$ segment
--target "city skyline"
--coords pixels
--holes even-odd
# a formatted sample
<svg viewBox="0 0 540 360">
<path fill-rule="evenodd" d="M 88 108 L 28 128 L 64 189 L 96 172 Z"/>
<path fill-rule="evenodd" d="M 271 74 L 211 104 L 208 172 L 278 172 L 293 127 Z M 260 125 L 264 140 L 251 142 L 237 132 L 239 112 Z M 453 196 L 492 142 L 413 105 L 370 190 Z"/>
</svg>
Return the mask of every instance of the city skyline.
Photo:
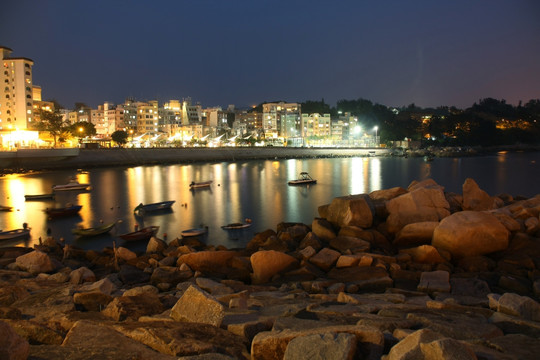
<svg viewBox="0 0 540 360">
<path fill-rule="evenodd" d="M 540 4 L 524 0 L 511 2 L 497 1 L 471 3 L 463 1 L 441 4 L 424 1 L 409 3 L 391 1 L 383 3 L 343 1 L 330 6 L 325 2 L 288 1 L 232 2 L 204 1 L 173 1 L 114 3 L 99 1 L 88 3 L 61 1 L 49 2 L 9 1 L 0 19 L 1 44 L 14 50 L 13 56 L 31 58 L 34 62 L 34 84 L 42 87 L 44 100 L 54 99 L 70 109 L 76 101 L 94 107 L 106 101 L 121 103 L 126 98 L 163 101 L 189 97 L 206 107 L 234 105 L 241 107 L 279 100 L 294 102 L 323 99 L 333 107 L 338 100 L 363 98 L 388 106 L 405 106 L 412 103 L 422 107 L 453 106 L 465 109 L 482 98 L 493 97 L 515 104 L 537 98 L 540 93 L 540 43 L 535 39 L 540 30 Z"/>
</svg>

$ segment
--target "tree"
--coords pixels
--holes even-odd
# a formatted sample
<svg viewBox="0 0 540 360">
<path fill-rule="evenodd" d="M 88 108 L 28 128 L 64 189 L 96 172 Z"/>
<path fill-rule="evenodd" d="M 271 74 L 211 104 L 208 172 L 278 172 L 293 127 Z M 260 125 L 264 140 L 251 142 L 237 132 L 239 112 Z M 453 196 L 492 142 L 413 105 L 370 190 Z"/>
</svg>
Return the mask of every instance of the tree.
<svg viewBox="0 0 540 360">
<path fill-rule="evenodd" d="M 63 120 L 63 116 L 60 114 L 58 108 L 53 111 L 49 111 L 43 110 L 39 110 L 40 120 L 35 126 L 40 131 L 46 131 L 50 133 L 53 137 L 54 141 L 54 148 L 57 144 L 57 138 L 63 134 L 68 128 L 67 123 Z"/>
<path fill-rule="evenodd" d="M 119 144 L 121 148 L 122 147 L 127 143 L 128 136 L 128 134 L 126 131 L 122 130 L 118 130 L 114 132 L 111 135 L 112 140 Z"/>
<path fill-rule="evenodd" d="M 72 136 L 82 138 L 87 136 L 91 136 L 96 134 L 96 130 L 94 124 L 85 121 L 81 121 L 73 124 L 69 126 L 69 130 Z"/>
</svg>

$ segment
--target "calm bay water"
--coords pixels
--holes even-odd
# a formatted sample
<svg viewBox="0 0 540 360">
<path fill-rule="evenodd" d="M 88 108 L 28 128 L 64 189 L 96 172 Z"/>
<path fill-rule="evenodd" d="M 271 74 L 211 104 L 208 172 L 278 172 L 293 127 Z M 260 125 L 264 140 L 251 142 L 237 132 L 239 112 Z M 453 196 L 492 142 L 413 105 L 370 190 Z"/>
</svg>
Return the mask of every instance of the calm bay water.
<svg viewBox="0 0 540 360">
<path fill-rule="evenodd" d="M 39 237 L 45 238 L 48 230 L 56 238 L 83 248 L 100 250 L 116 241 L 117 246 L 126 246 L 136 250 L 144 249 L 144 244 L 126 244 L 115 235 L 133 231 L 136 226 L 160 225 L 158 237 L 171 240 L 179 236 L 182 230 L 208 225 L 209 231 L 203 240 L 209 244 L 222 244 L 229 248 L 242 247 L 258 232 L 268 229 L 275 229 L 278 223 L 284 221 L 310 224 L 317 213 L 318 206 L 329 203 L 334 197 L 362 193 L 398 186 L 406 187 L 414 180 L 432 178 L 448 191 L 460 193 L 464 180 L 469 177 L 475 179 L 479 186 L 490 194 L 507 193 L 514 195 L 532 196 L 540 193 L 540 152 L 528 153 L 501 153 L 489 156 L 458 158 L 437 158 L 431 162 L 424 162 L 422 158 L 341 158 L 235 162 L 94 169 L 87 171 L 59 171 L 5 176 L 0 178 L 0 205 L 14 206 L 13 212 L 0 212 L 0 230 L 20 229 L 25 221 L 32 228 L 30 241 L 23 243 L 3 242 L 0 246 L 17 245 L 31 245 L 38 242 Z M 76 177 L 80 183 L 92 183 L 92 191 L 83 193 L 71 192 L 59 193 L 54 201 L 25 201 L 24 194 L 50 193 L 53 184 L 66 184 L 71 177 Z M 70 230 L 78 226 L 88 227 L 110 222 L 122 220 L 110 234 L 86 239 L 76 239 Z M 171 212 L 137 217 L 133 216 L 133 208 L 140 203 L 149 203 L 176 199 Z M 79 216 L 49 221 L 43 210 L 48 207 L 62 206 L 68 203 L 83 205 Z M 307 171 L 318 183 L 308 187 L 288 186 L 287 181 L 298 177 L 301 171 Z M 247 218 L 252 219 L 252 227 L 244 230 L 225 231 L 220 227 L 228 223 L 242 221 Z M 210 189 L 191 191 L 189 186 L 190 181 L 214 180 Z"/>
</svg>

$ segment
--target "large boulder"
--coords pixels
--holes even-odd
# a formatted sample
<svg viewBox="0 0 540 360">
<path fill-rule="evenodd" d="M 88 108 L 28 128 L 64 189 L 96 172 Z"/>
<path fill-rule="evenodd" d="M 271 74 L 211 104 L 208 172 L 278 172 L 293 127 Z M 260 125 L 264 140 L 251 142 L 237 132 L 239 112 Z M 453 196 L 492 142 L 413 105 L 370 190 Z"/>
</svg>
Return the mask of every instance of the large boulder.
<svg viewBox="0 0 540 360">
<path fill-rule="evenodd" d="M 441 221 L 439 225 L 435 229 L 433 236 L 432 245 L 439 249 L 448 251 L 453 257 L 458 258 L 487 254 L 498 251 L 504 250 L 508 247 L 509 241 L 509 233 L 505 226 L 493 215 L 485 212 L 464 211 L 455 213 Z"/>
<path fill-rule="evenodd" d="M 444 195 L 443 188 L 437 185 L 422 186 L 416 185 L 412 191 L 392 199 L 386 205 L 389 215 L 386 222 L 387 230 L 392 234 L 398 233 L 404 226 L 408 224 L 428 221 L 429 222 L 438 221 L 450 215 L 450 206 Z"/>
<path fill-rule="evenodd" d="M 412 223 L 404 226 L 396 235 L 392 244 L 397 247 L 410 247 L 419 245 L 430 244 L 432 239 L 435 228 L 439 225 L 439 222 L 434 221 L 424 222 Z"/>
<path fill-rule="evenodd" d="M 239 254 L 235 251 L 202 251 L 181 255 L 177 261 L 177 265 L 187 264 L 193 271 L 200 271 L 204 273 L 220 275 L 229 273 L 230 271 L 229 267 L 231 259 L 232 259 Z"/>
<path fill-rule="evenodd" d="M 375 209 L 370 197 L 365 194 L 360 194 L 358 195 L 352 195 L 334 198 L 330 204 L 327 211 L 326 218 L 327 220 L 338 227 L 347 226 L 357 226 L 363 228 L 367 228 L 372 227 Z"/>
<path fill-rule="evenodd" d="M 316 235 L 320 239 L 327 242 L 331 240 L 337 236 L 336 232 L 333 227 L 331 223 L 325 219 L 321 218 L 315 218 L 312 223 L 312 233 Z"/>
<path fill-rule="evenodd" d="M 477 211 L 490 210 L 495 207 L 495 202 L 493 198 L 479 187 L 475 181 L 471 178 L 467 178 L 462 186 L 463 196 L 463 202 L 462 204 L 463 210 L 470 210 Z"/>
<path fill-rule="evenodd" d="M 297 263 L 296 259 L 289 255 L 284 253 L 272 250 L 265 251 L 259 251 L 253 254 L 250 259 L 253 270 L 252 279 L 253 284 L 260 284 L 268 282 L 275 275 L 290 268 Z"/>
<path fill-rule="evenodd" d="M 36 275 L 40 273 L 46 273 L 51 272 L 56 269 L 56 264 L 53 260 L 49 255 L 39 250 L 35 250 L 27 254 L 20 256 L 16 258 L 16 265 L 20 268 L 31 273 L 32 274 Z"/>
<path fill-rule="evenodd" d="M 209 324 L 218 327 L 220 327 L 225 315 L 225 308 L 215 297 L 196 286 L 191 285 L 184 293 L 180 299 L 176 303 L 172 309 L 170 314 L 171 318 L 177 321 L 200 323 Z"/>
<path fill-rule="evenodd" d="M 0 359 L 19 360 L 24 360 L 28 358 L 29 352 L 29 342 L 17 334 L 11 326 L 4 322 L 0 322 Z"/>
</svg>

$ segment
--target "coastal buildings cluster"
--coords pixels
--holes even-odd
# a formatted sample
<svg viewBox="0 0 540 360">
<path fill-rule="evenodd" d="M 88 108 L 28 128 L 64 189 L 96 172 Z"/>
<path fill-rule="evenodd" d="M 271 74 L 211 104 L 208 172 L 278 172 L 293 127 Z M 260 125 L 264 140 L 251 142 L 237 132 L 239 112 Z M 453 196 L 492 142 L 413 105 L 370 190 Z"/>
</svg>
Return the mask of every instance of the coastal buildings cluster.
<svg viewBox="0 0 540 360">
<path fill-rule="evenodd" d="M 3 68 L 0 77 L 3 90 L 0 101 L 0 147 L 11 149 L 30 147 L 50 146 L 45 137 L 40 135 L 35 125 L 40 121 L 40 111 L 58 111 L 62 114 L 65 124 L 92 123 L 97 134 L 87 141 L 93 144 L 110 142 L 111 134 L 121 129 L 129 135 L 129 145 L 139 147 L 162 146 L 214 146 L 237 145 L 294 146 L 331 146 L 374 147 L 379 145 L 378 127 L 367 129 L 362 127 L 357 118 L 348 113 L 340 114 L 333 119 L 330 114 L 303 113 L 301 104 L 284 102 L 264 103 L 261 109 L 238 109 L 233 105 L 223 108 L 218 106 L 206 108 L 189 97 L 161 102 L 156 100 L 142 101 L 127 98 L 121 105 L 106 101 L 95 109 L 79 103 L 76 109 L 55 109 L 55 102 L 42 100 L 42 88 L 33 83 L 32 70 L 35 61 L 28 58 L 11 56 L 12 49 L 0 46 L 0 54 Z M 73 146 L 82 143 L 79 139 L 73 139 Z"/>
</svg>

